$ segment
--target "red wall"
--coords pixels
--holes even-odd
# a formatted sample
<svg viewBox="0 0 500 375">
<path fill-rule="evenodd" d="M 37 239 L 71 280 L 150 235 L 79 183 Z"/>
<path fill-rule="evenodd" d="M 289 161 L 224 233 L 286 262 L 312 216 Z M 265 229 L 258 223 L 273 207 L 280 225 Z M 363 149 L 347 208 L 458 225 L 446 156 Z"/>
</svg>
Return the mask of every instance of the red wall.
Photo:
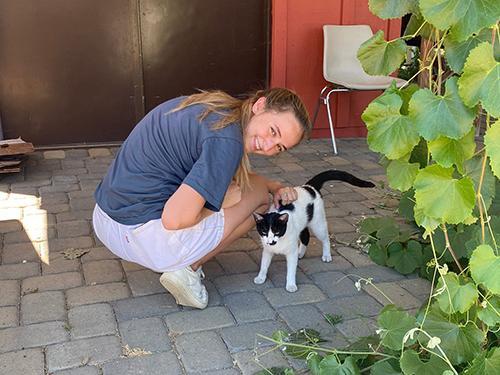
<svg viewBox="0 0 500 375">
<path fill-rule="evenodd" d="M 327 24 L 369 24 L 374 32 L 383 28 L 386 38 L 394 38 L 400 35 L 400 20 L 382 20 L 371 14 L 368 8 L 368 0 L 272 0 L 272 40 L 271 63 L 271 86 L 280 86 L 289 88 L 294 90 L 302 97 L 312 117 L 321 89 L 327 84 L 322 75 L 323 41 L 322 25 Z M 361 114 L 371 100 L 380 94 L 380 91 L 341 93 L 332 95 L 330 100 L 334 118 L 335 134 L 338 137 L 366 136 L 366 129 L 360 118 Z M 326 137 L 330 135 L 325 108 L 322 104 L 313 132 L 312 137 Z"/>
</svg>

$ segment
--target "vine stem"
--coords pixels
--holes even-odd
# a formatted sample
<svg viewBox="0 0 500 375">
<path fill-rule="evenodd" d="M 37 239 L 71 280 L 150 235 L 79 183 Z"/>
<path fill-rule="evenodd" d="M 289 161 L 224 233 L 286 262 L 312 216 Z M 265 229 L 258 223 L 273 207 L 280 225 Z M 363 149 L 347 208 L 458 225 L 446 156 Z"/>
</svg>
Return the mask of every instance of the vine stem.
<svg viewBox="0 0 500 375">
<path fill-rule="evenodd" d="M 390 359 L 394 359 L 399 360 L 399 357 L 394 356 L 387 354 L 373 351 L 371 352 L 343 351 L 334 349 L 330 349 L 317 346 L 318 347 L 313 347 L 305 345 L 288 342 L 280 341 L 274 339 L 260 334 L 256 334 L 259 336 L 278 345 L 278 346 L 293 347 L 304 349 L 313 349 L 327 353 L 333 354 L 356 355 L 372 355 L 381 356 Z"/>
<path fill-rule="evenodd" d="M 446 246 L 446 247 L 452 256 L 460 271 L 460 273 L 463 273 L 463 269 L 453 249 L 449 240 L 449 235 L 448 237 L 447 229 L 445 224 L 442 224 L 442 229 L 445 236 Z"/>
<path fill-rule="evenodd" d="M 481 227 L 482 243 L 486 242 L 485 241 L 485 226 L 483 206 L 482 207 L 481 200 L 482 196 L 481 193 L 485 172 L 487 156 L 486 152 L 485 150 L 483 157 L 480 177 L 477 192 L 477 198 L 480 214 Z M 488 114 L 487 112 L 486 118 L 486 122 L 487 128 L 489 128 L 490 118 L 489 112 Z"/>
</svg>

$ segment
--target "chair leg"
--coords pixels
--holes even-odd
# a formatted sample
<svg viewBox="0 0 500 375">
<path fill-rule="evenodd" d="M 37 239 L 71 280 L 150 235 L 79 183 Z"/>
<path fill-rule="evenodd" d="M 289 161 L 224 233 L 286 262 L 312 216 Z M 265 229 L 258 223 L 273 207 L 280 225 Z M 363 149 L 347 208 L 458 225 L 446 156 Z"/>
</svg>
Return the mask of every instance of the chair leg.
<svg viewBox="0 0 500 375">
<path fill-rule="evenodd" d="M 330 95 L 334 92 L 333 90 L 329 92 L 324 100 L 324 104 L 326 105 L 327 112 L 329 125 L 330 127 L 332 146 L 333 146 L 334 154 L 336 155 L 338 154 L 337 149 L 334 132 L 334 130 L 331 112 L 330 107 Z"/>
<path fill-rule="evenodd" d="M 328 87 L 328 85 L 321 90 L 316 107 L 314 114 L 312 123 L 312 127 L 313 127 L 317 118 L 319 111 L 320 106 L 322 101 L 324 101 L 323 94 Z"/>
</svg>

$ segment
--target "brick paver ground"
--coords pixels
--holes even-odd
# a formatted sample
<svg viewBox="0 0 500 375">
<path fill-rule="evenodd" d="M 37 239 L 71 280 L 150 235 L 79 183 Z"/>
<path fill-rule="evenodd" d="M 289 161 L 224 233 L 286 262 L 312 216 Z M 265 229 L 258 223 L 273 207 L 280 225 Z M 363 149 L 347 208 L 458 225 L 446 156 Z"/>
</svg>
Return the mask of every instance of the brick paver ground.
<svg viewBox="0 0 500 375">
<path fill-rule="evenodd" d="M 362 217 L 392 215 L 397 202 L 385 188 L 384 170 L 377 164 L 377 156 L 368 150 L 364 139 L 342 139 L 338 141 L 340 155 L 333 157 L 329 140 L 310 140 L 285 154 L 272 158 L 251 158 L 257 172 L 293 185 L 302 184 L 316 173 L 332 168 L 346 170 L 360 177 L 379 182 L 376 189 L 362 189 L 338 182 L 327 183 L 323 190 L 332 238 L 333 263 L 321 262 L 321 246 L 314 238 L 297 272 L 298 292 L 291 294 L 284 290 L 286 266 L 283 258 L 275 257 L 266 282 L 261 285 L 253 284 L 260 258 L 258 237 L 254 231 L 204 267 L 210 298 L 209 307 L 203 311 L 179 307 L 158 281 L 159 275 L 138 265 L 120 260 L 102 245 L 93 233 L 90 220 L 94 202 L 92 194 L 116 153 L 118 148 L 72 149 L 35 152 L 30 156 L 22 173 L 0 177 L 0 375 L 131 374 L 253 374 L 264 366 L 291 366 L 304 373 L 304 363 L 284 357 L 280 351 L 272 351 L 256 360 L 256 355 L 269 351 L 269 343 L 255 334 L 271 335 L 275 329 L 289 330 L 308 327 L 320 330 L 331 345 L 344 346 L 361 336 L 374 332 L 376 314 L 386 301 L 374 287 L 367 287 L 359 293 L 355 287 L 356 276 L 373 279 L 395 302 L 412 311 L 420 306 L 429 288 L 429 283 L 414 276 L 403 276 L 392 270 L 376 265 L 354 245 L 357 238 L 356 224 Z M 335 314 L 343 316 L 343 322 L 332 328 L 324 319 L 324 314 Z M 66 259 L 61 251 L 84 249 L 88 253 L 74 259 Z M 48 245 L 50 252 L 50 265 L 43 264 L 37 255 Z"/>
</svg>

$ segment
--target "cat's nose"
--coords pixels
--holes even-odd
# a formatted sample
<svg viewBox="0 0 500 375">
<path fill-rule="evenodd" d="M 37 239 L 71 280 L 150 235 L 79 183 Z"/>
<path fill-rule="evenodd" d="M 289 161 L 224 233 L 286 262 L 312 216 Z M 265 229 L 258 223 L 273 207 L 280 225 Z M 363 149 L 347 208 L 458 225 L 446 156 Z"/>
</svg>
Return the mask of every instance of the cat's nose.
<svg viewBox="0 0 500 375">
<path fill-rule="evenodd" d="M 268 243 L 270 244 L 269 245 L 273 246 L 274 245 L 278 242 L 276 241 L 272 241 Z"/>
</svg>

